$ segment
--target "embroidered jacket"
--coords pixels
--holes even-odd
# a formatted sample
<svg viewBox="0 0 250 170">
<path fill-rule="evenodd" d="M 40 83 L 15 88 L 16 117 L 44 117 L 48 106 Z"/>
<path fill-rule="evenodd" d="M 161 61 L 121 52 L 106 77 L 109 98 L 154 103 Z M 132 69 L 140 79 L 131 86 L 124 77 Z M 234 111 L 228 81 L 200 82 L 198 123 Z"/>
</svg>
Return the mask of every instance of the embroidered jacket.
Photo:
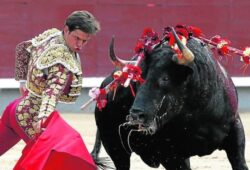
<svg viewBox="0 0 250 170">
<path fill-rule="evenodd" d="M 20 126 L 25 129 L 26 134 L 31 137 L 35 134 L 32 126 L 32 122 L 37 121 L 41 117 L 47 116 L 56 109 L 54 108 L 58 102 L 70 103 L 74 103 L 80 93 L 82 85 L 82 73 L 79 55 L 73 52 L 67 47 L 63 38 L 62 32 L 54 28 L 46 31 L 30 41 L 26 41 L 19 44 L 16 49 L 16 67 L 15 80 L 26 80 L 26 88 L 28 89 L 28 93 L 19 104 L 17 108 L 17 116 Z"/>
</svg>

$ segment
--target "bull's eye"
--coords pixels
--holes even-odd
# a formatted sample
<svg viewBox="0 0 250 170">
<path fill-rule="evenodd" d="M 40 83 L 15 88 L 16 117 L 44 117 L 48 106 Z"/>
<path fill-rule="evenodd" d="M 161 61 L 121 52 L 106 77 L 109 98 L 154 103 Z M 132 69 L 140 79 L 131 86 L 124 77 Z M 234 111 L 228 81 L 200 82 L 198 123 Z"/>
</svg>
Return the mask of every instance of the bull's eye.
<svg viewBox="0 0 250 170">
<path fill-rule="evenodd" d="M 162 80 L 163 81 L 165 82 L 169 80 L 169 78 L 167 77 L 163 77 Z"/>
<path fill-rule="evenodd" d="M 159 85 L 165 87 L 163 86 L 167 86 L 169 83 L 169 77 L 167 76 L 165 76 L 161 78 L 159 82 Z"/>
</svg>

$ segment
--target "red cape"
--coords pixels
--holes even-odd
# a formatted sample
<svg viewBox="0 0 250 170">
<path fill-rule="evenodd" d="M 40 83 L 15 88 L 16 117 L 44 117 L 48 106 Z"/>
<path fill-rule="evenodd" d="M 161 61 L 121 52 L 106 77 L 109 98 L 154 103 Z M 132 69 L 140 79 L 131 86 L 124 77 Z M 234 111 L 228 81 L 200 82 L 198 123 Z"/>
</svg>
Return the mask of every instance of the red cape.
<svg viewBox="0 0 250 170">
<path fill-rule="evenodd" d="M 48 118 L 44 124 L 46 130 L 35 140 L 27 144 L 27 145 L 23 150 L 21 157 L 14 168 L 14 170 L 53 170 L 57 169 L 64 170 L 77 170 L 96 170 L 97 168 L 84 143 L 79 133 L 63 120 L 64 119 L 55 110 Z"/>
</svg>

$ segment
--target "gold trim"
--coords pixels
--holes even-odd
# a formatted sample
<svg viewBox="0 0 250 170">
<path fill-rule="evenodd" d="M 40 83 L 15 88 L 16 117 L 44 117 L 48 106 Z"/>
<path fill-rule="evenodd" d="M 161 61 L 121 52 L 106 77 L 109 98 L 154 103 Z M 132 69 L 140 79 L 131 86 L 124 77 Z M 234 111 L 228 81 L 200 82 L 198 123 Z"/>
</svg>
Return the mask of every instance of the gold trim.
<svg viewBox="0 0 250 170">
<path fill-rule="evenodd" d="M 42 70 L 43 69 L 47 68 L 59 63 L 63 65 L 74 74 L 81 72 L 81 70 L 79 69 L 77 61 L 74 58 L 73 54 L 71 53 L 70 52 L 66 46 L 62 44 L 56 44 L 52 46 L 44 51 L 38 59 L 36 64 L 37 68 Z"/>
<path fill-rule="evenodd" d="M 32 37 L 31 43 L 32 41 L 32 46 L 36 47 L 39 46 L 45 42 L 46 42 L 50 39 L 59 35 L 62 34 L 61 31 L 56 28 L 52 28 L 52 29 L 47 30 L 37 36 L 33 38 Z"/>
</svg>

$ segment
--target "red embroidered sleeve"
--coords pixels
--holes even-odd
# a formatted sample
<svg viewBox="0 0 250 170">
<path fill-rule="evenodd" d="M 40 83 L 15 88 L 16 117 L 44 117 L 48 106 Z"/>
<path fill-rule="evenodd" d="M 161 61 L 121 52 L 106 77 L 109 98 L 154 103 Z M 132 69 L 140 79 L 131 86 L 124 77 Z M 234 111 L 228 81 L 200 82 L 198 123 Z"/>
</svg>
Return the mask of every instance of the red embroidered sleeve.
<svg viewBox="0 0 250 170">
<path fill-rule="evenodd" d="M 25 41 L 20 43 L 16 46 L 15 63 L 15 79 L 18 80 L 26 80 L 28 69 L 28 64 L 30 56 L 30 53 L 26 50 L 31 44 L 31 42 L 29 41 Z"/>
<path fill-rule="evenodd" d="M 53 66 L 48 68 L 48 73 L 46 85 L 44 92 L 43 90 L 42 99 L 42 103 L 40 109 L 38 118 L 47 117 L 48 117 L 49 114 L 55 110 L 56 105 L 58 101 L 59 96 L 62 94 L 65 87 L 69 78 L 70 74 L 73 74 L 67 70 L 64 66 L 60 64 L 57 64 Z"/>
</svg>

